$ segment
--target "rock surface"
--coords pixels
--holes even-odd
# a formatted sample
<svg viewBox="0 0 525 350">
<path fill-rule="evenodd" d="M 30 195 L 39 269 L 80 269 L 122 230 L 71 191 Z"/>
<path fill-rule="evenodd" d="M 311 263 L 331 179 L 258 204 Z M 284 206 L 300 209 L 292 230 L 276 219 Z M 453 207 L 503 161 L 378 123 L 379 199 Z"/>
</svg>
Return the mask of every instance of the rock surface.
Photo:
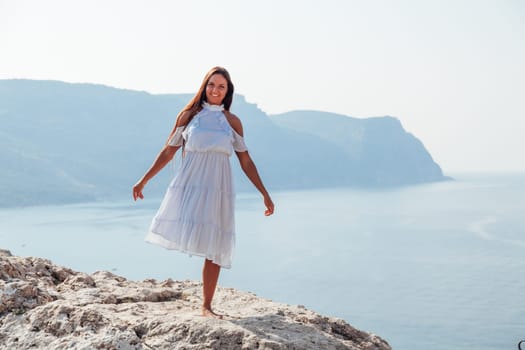
<svg viewBox="0 0 525 350">
<path fill-rule="evenodd" d="M 154 280 L 132 281 L 105 271 L 96 272 L 90 275 L 59 266 L 46 259 L 30 257 L 25 258 L 12 256 L 8 251 L 0 251 L 0 349 L 222 349 L 343 349 L 382 350 L 391 349 L 387 342 L 375 335 L 355 329 L 341 319 L 322 316 L 303 307 L 281 304 L 229 288 L 218 288 L 214 301 L 217 311 L 227 315 L 223 320 L 200 317 L 201 284 L 193 281 Z"/>
</svg>

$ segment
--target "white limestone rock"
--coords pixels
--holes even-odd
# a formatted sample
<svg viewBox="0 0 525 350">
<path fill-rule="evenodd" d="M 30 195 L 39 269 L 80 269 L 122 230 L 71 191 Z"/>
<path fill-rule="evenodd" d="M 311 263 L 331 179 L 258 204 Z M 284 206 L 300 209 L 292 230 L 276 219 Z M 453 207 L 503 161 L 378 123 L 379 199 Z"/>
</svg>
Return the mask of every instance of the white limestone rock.
<svg viewBox="0 0 525 350">
<path fill-rule="evenodd" d="M 218 287 L 214 301 L 217 311 L 226 315 L 223 320 L 200 317 L 201 293 L 201 284 L 193 281 L 154 280 L 132 281 L 105 271 L 96 272 L 90 275 L 55 265 L 46 259 L 15 257 L 0 253 L 0 349 L 220 349 L 325 349 L 384 350 L 391 349 L 387 342 L 375 335 L 355 329 L 343 320 L 320 315 L 301 306 L 292 306 L 273 302 L 239 290 Z"/>
</svg>

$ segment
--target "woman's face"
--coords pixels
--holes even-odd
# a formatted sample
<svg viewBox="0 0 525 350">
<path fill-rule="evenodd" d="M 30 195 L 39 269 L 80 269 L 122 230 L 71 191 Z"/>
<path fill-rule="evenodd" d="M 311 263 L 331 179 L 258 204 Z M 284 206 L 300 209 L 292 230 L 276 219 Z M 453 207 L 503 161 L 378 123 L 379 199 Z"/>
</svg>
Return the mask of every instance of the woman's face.
<svg viewBox="0 0 525 350">
<path fill-rule="evenodd" d="M 221 105 L 223 100 L 226 95 L 228 87 L 227 80 L 220 74 L 213 74 L 210 78 L 207 84 L 206 89 L 206 96 L 208 104 L 217 105 Z"/>
</svg>

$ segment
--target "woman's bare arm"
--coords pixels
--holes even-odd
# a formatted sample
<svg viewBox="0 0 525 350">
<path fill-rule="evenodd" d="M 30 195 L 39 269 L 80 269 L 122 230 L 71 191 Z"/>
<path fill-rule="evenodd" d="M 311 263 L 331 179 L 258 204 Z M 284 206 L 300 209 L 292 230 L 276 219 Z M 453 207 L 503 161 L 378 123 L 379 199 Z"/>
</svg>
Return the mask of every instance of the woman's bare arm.
<svg viewBox="0 0 525 350">
<path fill-rule="evenodd" d="M 171 146 L 166 144 L 159 153 L 156 158 L 154 162 L 148 171 L 144 175 L 133 187 L 133 199 L 137 201 L 137 198 L 143 199 L 144 197 L 142 191 L 146 184 L 168 163 L 172 160 L 176 152 L 181 146 Z M 168 139 L 174 134 L 176 129 L 180 126 L 188 125 L 190 115 L 189 112 L 186 111 L 181 113 L 177 119 L 176 123 Z"/>
<path fill-rule="evenodd" d="M 180 146 L 172 146 L 166 145 L 159 153 L 157 157 L 154 162 L 150 168 L 145 174 L 133 187 L 133 199 L 137 201 L 137 198 L 143 199 L 144 197 L 142 191 L 146 184 L 171 160 Z"/>
<path fill-rule="evenodd" d="M 249 154 L 247 150 L 243 152 L 235 152 L 239 160 L 241 168 L 248 178 L 254 185 L 259 191 L 262 195 L 264 200 L 264 204 L 266 207 L 265 215 L 268 216 L 273 214 L 274 210 L 274 206 L 273 202 L 262 181 L 259 175 L 255 164 Z M 243 135 L 243 131 L 242 124 L 239 118 L 231 113 L 228 112 L 226 115 L 230 124 L 235 131 L 242 137 Z"/>
<path fill-rule="evenodd" d="M 265 215 L 268 216 L 273 214 L 274 210 L 274 205 L 269 194 L 264 186 L 262 181 L 259 175 L 256 167 L 248 152 L 246 151 L 244 152 L 236 152 L 241 167 L 243 171 L 249 179 L 259 191 L 262 195 L 264 200 L 264 204 L 266 207 Z"/>
</svg>

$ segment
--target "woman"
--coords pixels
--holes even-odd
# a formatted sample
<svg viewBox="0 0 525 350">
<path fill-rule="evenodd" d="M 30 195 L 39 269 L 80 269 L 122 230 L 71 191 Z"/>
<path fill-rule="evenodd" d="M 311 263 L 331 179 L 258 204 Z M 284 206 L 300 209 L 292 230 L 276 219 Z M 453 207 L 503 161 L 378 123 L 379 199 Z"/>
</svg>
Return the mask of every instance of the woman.
<svg viewBox="0 0 525 350">
<path fill-rule="evenodd" d="M 211 305 L 221 267 L 230 268 L 235 241 L 234 220 L 234 194 L 229 156 L 235 151 L 243 171 L 263 196 L 266 217 L 274 213 L 274 205 L 258 174 L 256 167 L 250 156 L 244 143 L 242 125 L 240 119 L 229 111 L 233 100 L 234 87 L 228 72 L 223 67 L 214 67 L 206 75 L 197 93 L 179 114 L 174 127 L 166 144 L 149 170 L 133 187 L 133 199 L 144 198 L 142 192 L 144 187 L 173 157 L 182 146 L 182 161 L 179 172 L 170 184 L 159 210 L 153 220 L 145 241 L 194 255 L 204 256 L 205 260 L 203 270 L 203 299 L 202 312 L 203 316 L 223 318 L 212 310 Z"/>
</svg>

